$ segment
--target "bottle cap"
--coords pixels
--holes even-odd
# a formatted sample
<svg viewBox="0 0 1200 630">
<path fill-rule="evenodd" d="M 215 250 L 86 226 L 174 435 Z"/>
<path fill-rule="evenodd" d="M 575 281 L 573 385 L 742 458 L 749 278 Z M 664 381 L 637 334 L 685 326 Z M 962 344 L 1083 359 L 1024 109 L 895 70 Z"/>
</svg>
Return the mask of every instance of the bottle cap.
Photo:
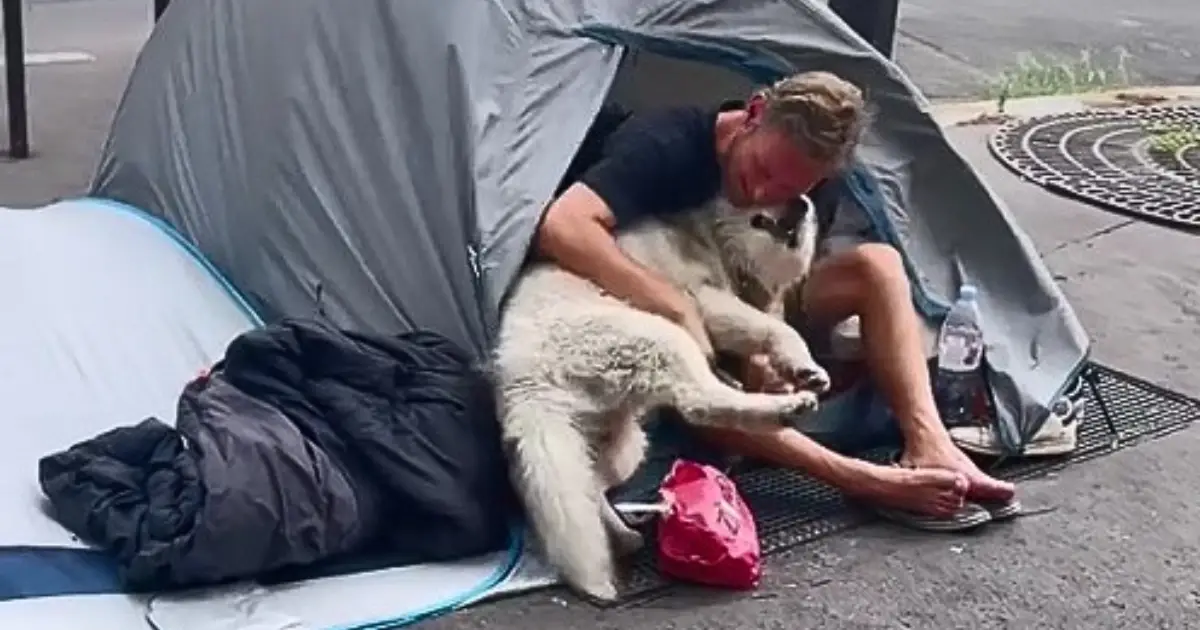
<svg viewBox="0 0 1200 630">
<path fill-rule="evenodd" d="M 960 299 L 967 300 L 974 300 L 977 295 L 977 289 L 973 284 L 965 283 L 960 288 Z"/>
</svg>

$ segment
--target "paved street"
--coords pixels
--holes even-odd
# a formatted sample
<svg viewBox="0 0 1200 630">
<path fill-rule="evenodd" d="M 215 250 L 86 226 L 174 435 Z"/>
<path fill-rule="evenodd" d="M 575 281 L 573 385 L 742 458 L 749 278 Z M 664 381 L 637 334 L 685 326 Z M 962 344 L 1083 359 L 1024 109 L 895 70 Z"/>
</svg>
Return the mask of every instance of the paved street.
<svg viewBox="0 0 1200 630">
<path fill-rule="evenodd" d="M 968 3 L 951 0 L 901 0 L 901 23 L 897 46 L 899 61 L 928 95 L 935 98 L 975 98 L 983 81 L 1016 64 L 1020 55 L 1032 53 L 1076 63 L 1085 51 L 1092 53 L 1099 67 L 1115 68 L 1120 48 L 1129 53 L 1128 67 L 1133 83 L 1159 85 L 1200 83 L 1200 36 L 1200 7 L 1192 0 L 1151 0 L 1134 4 L 1120 0 L 1074 0 L 1062 3 L 1039 0 L 974 0 Z"/>
<path fill-rule="evenodd" d="M 0 164 L 0 203 L 11 206 L 37 205 L 57 197 L 78 194 L 86 188 L 136 54 L 150 32 L 151 25 L 149 0 L 63 0 L 51 2 L 36 0 L 26 12 L 26 49 L 30 55 L 63 52 L 83 52 L 95 57 L 91 62 L 38 65 L 27 67 L 27 86 L 31 147 L 36 159 Z M 0 130 L 0 145 L 7 149 L 8 139 L 6 121 Z M 0 99 L 0 112 L 7 120 L 7 102 Z M 0 86 L 5 77 L 0 72 Z"/>
<path fill-rule="evenodd" d="M 966 538 L 910 534 L 882 525 L 852 531 L 768 560 L 768 577 L 758 594 L 733 598 L 685 594 L 636 610 L 601 611 L 547 594 L 493 604 L 428 623 L 430 630 L 530 628 L 531 620 L 555 629 L 726 628 L 1183 628 L 1200 626 L 1200 553 L 1200 503 L 1193 501 L 1200 432 L 1194 430 L 1073 468 L 1023 488 L 1029 504 L 1057 506 L 1057 511 Z M 1011 176 L 985 152 L 983 126 L 952 129 L 952 140 L 1007 202 L 1039 248 L 1096 341 L 1097 359 L 1174 389 L 1200 395 L 1200 267 L 1195 238 L 1054 197 Z M 978 93 L 981 80 L 1011 65 L 1023 52 L 1050 52 L 1074 58 L 1085 48 L 1107 53 L 1126 45 L 1135 78 L 1144 83 L 1200 83 L 1200 7 L 1192 0 L 1154 0 L 1133 4 L 1108 0 L 1062 3 L 1039 0 L 904 0 L 899 57 L 908 72 L 933 97 L 969 98 Z M 90 64 L 33 66 L 29 72 L 34 160 L 0 164 L 0 205 L 33 205 L 84 190 L 135 51 L 150 29 L 148 0 L 34 1 L 28 15 L 31 52 L 84 51 L 96 57 Z"/>
</svg>

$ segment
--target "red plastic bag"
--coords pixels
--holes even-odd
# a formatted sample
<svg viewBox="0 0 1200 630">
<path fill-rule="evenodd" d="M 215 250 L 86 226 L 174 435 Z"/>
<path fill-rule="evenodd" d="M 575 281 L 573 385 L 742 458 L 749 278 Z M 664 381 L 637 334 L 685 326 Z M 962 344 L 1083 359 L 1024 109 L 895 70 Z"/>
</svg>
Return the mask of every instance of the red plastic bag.
<svg viewBox="0 0 1200 630">
<path fill-rule="evenodd" d="M 711 586 L 735 589 L 753 589 L 758 585 L 762 573 L 760 544 L 753 516 L 731 480 L 715 468 L 687 460 L 678 460 L 660 487 L 666 508 L 658 527 L 658 558 L 660 571 L 673 578 Z"/>
</svg>

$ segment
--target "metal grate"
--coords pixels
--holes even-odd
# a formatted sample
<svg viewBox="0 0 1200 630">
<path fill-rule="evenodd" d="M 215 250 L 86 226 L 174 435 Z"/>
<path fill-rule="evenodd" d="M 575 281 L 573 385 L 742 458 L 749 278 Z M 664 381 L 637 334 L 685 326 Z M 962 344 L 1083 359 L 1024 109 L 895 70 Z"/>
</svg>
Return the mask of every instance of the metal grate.
<svg viewBox="0 0 1200 630">
<path fill-rule="evenodd" d="M 999 128 L 990 138 L 989 147 L 998 159 L 1017 174 L 1057 193 L 1140 218 L 1189 229 L 1200 229 L 1200 106 L 1151 106 L 1112 110 L 1088 110 L 1047 116 L 1009 123 Z"/>
<path fill-rule="evenodd" d="M 1086 395 L 1084 420 L 1079 429 L 1077 449 L 1068 456 L 1017 460 L 992 470 L 992 474 L 1014 481 L 1040 476 L 1076 462 L 1111 453 L 1121 448 L 1183 428 L 1200 418 L 1200 401 L 1168 390 L 1116 370 L 1091 363 L 1083 375 L 1090 385 Z M 756 517 L 764 556 L 769 556 L 873 520 L 872 514 L 851 507 L 836 490 L 794 471 L 759 467 L 736 473 L 734 478 Z M 629 605 L 659 594 L 671 585 L 657 573 L 653 556 L 648 549 L 636 557 L 623 586 L 621 599 L 614 605 Z M 882 451 L 859 455 L 864 458 L 879 461 Z M 653 540 L 654 532 L 649 529 L 646 540 Z M 1106 418 L 1111 420 L 1115 435 Z"/>
</svg>

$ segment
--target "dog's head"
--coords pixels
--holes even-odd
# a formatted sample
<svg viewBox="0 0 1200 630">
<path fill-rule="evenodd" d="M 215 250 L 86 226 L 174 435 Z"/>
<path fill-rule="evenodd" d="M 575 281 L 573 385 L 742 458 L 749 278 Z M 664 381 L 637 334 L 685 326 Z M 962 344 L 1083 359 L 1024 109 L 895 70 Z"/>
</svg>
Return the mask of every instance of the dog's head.
<svg viewBox="0 0 1200 630">
<path fill-rule="evenodd" d="M 736 209 L 727 204 L 721 204 L 716 221 L 715 234 L 725 265 L 741 277 L 754 280 L 767 292 L 774 294 L 802 280 L 807 274 L 815 254 L 817 225 L 814 206 L 808 196 L 801 196 L 787 205 L 776 208 L 765 208 L 749 211 Z"/>
</svg>

